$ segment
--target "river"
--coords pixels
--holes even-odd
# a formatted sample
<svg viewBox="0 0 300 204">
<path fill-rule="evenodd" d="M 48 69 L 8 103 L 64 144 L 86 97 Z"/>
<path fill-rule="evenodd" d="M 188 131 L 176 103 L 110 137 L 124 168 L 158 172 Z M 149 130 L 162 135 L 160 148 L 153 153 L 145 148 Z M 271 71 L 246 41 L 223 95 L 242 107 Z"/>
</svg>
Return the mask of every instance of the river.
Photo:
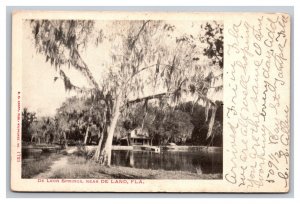
<svg viewBox="0 0 300 204">
<path fill-rule="evenodd" d="M 219 173 L 223 173 L 223 157 L 222 152 L 215 152 L 195 151 L 191 152 L 183 151 L 163 151 L 159 153 L 148 151 L 117 150 L 112 150 L 112 166 L 121 166 L 137 168 L 144 169 L 149 169 L 175 171 L 185 171 L 195 173 L 212 174 Z M 46 158 L 50 155 L 56 153 L 23 153 L 22 158 L 22 162 L 25 163 L 40 160 Z"/>
<path fill-rule="evenodd" d="M 222 152 L 209 152 L 199 151 L 195 152 L 173 151 L 162 151 L 161 153 L 157 153 L 149 151 L 141 151 L 119 150 L 114 150 L 112 153 L 112 165 L 120 166 L 124 166 L 137 168 L 148 169 L 153 169 L 158 170 L 158 169 L 174 171 L 186 171 L 196 173 L 200 171 L 204 174 L 215 173 L 222 173 L 223 169 L 223 165 Z"/>
</svg>

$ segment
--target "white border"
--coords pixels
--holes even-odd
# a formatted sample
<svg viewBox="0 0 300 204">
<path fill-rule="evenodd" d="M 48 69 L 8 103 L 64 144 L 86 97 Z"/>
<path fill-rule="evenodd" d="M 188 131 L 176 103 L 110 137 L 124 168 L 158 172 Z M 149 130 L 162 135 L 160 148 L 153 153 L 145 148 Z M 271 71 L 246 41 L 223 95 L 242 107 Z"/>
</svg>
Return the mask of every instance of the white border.
<svg viewBox="0 0 300 204">
<path fill-rule="evenodd" d="M 253 0 L 245 2 L 237 0 L 217 1 L 212 0 L 203 2 L 199 1 L 186 0 L 182 1 L 177 0 L 173 0 L 169 2 L 160 0 L 143 1 L 133 0 L 125 0 L 105 1 L 98 2 L 91 0 L 74 0 L 70 1 L 54 0 L 49 1 L 31 0 L 26 1 L 24 0 L 5 0 L 0 2 L 0 12 L 1 18 L 0 24 L 2 28 L 6 26 L 6 6 L 83 6 L 141 6 L 294 6 L 295 23 L 294 26 L 294 36 L 299 36 L 299 1 L 285 0 Z M 6 109 L 6 84 L 6 73 L 5 69 L 6 65 L 6 55 L 5 51 L 6 37 L 6 28 L 0 32 L 1 37 L 0 40 L 1 49 L 0 62 L 0 73 L 1 107 L 0 111 L 1 115 L 0 124 L 0 133 L 1 137 L 0 148 L 2 150 L 1 159 L 1 170 L 5 170 L 5 163 L 6 157 L 5 152 L 5 144 L 6 126 L 4 121 Z M 277 199 L 267 200 L 276 203 L 280 203 L 284 202 L 291 203 L 299 203 L 299 182 L 295 182 L 295 199 Z M 257 202 L 257 199 L 249 199 L 241 201 L 240 199 L 234 199 L 227 200 L 224 202 L 239 203 L 241 202 L 246 203 L 250 203 Z M 294 124 L 299 124 L 299 108 L 294 106 Z M 3 181 L 1 184 L 1 200 L 5 199 L 6 193 L 5 194 L 6 187 Z M 173 199 L 168 201 L 160 200 L 155 200 L 155 202 L 164 202 L 181 203 L 185 201 L 179 199 Z M 297 161 L 297 157 L 295 157 L 294 172 L 299 172 L 299 161 Z M 299 125 L 295 125 L 294 136 L 299 135 Z M 299 96 L 296 91 L 294 97 L 295 101 L 294 104 L 298 104 L 299 100 Z M 294 50 L 295 56 L 299 56 L 299 48 L 295 45 Z M 295 57 L 294 67 L 299 67 L 299 58 Z M 0 180 L 2 181 L 6 180 L 4 172 L 2 171 Z M 295 91 L 299 86 L 299 80 L 296 80 L 294 86 Z M 299 148 L 295 145 L 295 150 L 294 155 L 299 155 Z M 299 138 L 295 137 L 293 144 L 300 144 Z M 299 76 L 299 69 L 294 69 L 294 76 Z M 83 201 L 78 199 L 70 201 L 73 203 L 81 203 Z M 299 181 L 299 176 L 295 173 L 294 181 Z M 30 199 L 28 202 L 33 203 L 42 201 Z M 136 203 L 138 200 L 131 199 L 129 203 Z M 295 38 L 294 45 L 299 44 L 299 40 Z M 213 201 L 205 199 L 200 201 L 203 202 L 211 202 Z M 122 201 L 120 200 L 115 200 L 116 204 Z M 5 200 L 9 203 L 15 200 Z M 44 202 L 53 202 L 53 200 L 43 201 Z M 107 202 L 105 199 L 100 202 Z M 88 202 L 94 202 L 96 201 L 90 200 Z M 154 202 L 149 200 L 144 202 Z M 193 200 L 196 202 L 200 202 L 199 200 Z M 217 201 L 215 202 L 222 202 L 221 200 Z M 187 201 L 192 203 L 192 200 Z"/>
</svg>

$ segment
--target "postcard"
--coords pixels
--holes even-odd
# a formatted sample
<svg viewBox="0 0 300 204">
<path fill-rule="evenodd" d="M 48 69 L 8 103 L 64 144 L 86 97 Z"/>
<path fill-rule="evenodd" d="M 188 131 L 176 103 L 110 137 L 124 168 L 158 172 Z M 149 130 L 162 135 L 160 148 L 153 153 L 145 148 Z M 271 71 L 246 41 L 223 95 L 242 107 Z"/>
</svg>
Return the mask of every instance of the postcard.
<svg viewBox="0 0 300 204">
<path fill-rule="evenodd" d="M 290 16 L 283 13 L 207 13 L 187 12 L 55 11 L 14 11 L 13 16 L 12 31 L 11 178 L 12 191 L 37 192 L 231 192 L 254 193 L 261 192 L 284 193 L 289 192 L 290 143 Z"/>
</svg>

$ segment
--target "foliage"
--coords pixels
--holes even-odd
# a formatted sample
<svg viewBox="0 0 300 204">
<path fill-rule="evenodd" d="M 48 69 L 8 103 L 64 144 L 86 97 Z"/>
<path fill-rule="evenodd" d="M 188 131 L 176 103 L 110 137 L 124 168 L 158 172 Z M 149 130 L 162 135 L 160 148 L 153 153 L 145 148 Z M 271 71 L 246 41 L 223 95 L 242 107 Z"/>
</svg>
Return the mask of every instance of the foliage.
<svg viewBox="0 0 300 204">
<path fill-rule="evenodd" d="M 84 62 L 81 57 L 78 49 L 86 46 L 89 35 L 93 29 L 94 21 L 76 20 L 32 20 L 31 23 L 32 28 L 32 32 L 34 36 L 36 49 L 40 53 L 44 55 L 46 62 L 50 62 L 55 68 L 59 68 L 63 65 L 73 66 L 77 70 L 81 71 L 91 84 L 98 86 L 94 78 Z M 70 79 L 67 76 L 62 69 L 59 69 L 59 73 L 63 80 L 64 81 L 66 90 L 77 89 L 77 87 L 71 83 Z"/>
<path fill-rule="evenodd" d="M 62 131 L 67 133 L 68 139 L 79 140 L 83 141 L 87 130 L 88 125 L 90 128 L 90 132 L 92 132 L 92 135 L 97 135 L 97 132 L 103 129 L 104 121 L 103 123 L 104 113 L 102 104 L 92 98 L 83 98 L 73 97 L 66 100 L 57 110 L 57 114 L 55 115 L 55 119 L 58 125 L 58 130 Z"/>
<path fill-rule="evenodd" d="M 37 118 L 37 120 L 33 122 L 31 126 L 30 125 L 31 138 L 30 142 L 41 143 L 51 143 L 55 142 L 59 139 L 57 133 L 57 128 L 54 120 L 52 119 L 54 118 L 46 117 L 40 117 L 42 118 Z"/>
<path fill-rule="evenodd" d="M 209 125 L 210 121 L 206 121 L 206 109 L 202 106 L 191 102 L 183 103 L 177 107 L 175 109 L 167 105 L 163 105 L 163 109 L 153 103 L 149 103 L 146 110 L 143 104 L 139 103 L 129 109 L 129 114 L 125 117 L 121 117 L 119 127 L 122 126 L 124 130 L 122 136 L 124 136 L 126 131 L 132 130 L 138 127 L 143 127 L 148 131 L 153 139 L 153 145 L 161 145 L 173 142 L 177 144 L 200 145 L 207 146 L 205 145 L 222 146 L 223 116 L 223 111 L 222 102 L 216 100 L 217 110 L 216 108 L 215 122 L 212 128 L 212 138 L 207 138 L 207 133 L 209 130 Z M 211 115 L 212 111 L 208 114 Z"/>
<path fill-rule="evenodd" d="M 206 136 L 209 129 L 209 122 L 208 120 L 207 122 L 205 117 L 206 113 L 205 107 L 204 107 L 190 103 L 183 104 L 177 108 L 186 111 L 190 113 L 192 118 L 191 123 L 192 123 L 194 127 L 192 132 L 191 137 L 187 142 L 187 144 L 192 145 L 198 145 L 209 146 L 207 145 L 216 146 L 223 146 L 223 109 L 222 102 L 218 101 L 216 101 L 217 108 L 216 110 L 215 121 L 214 125 L 212 129 L 212 136 L 211 138 L 207 138 Z M 210 110 L 209 115 L 212 114 Z"/>
<path fill-rule="evenodd" d="M 29 112 L 27 108 L 24 108 L 22 112 L 22 141 L 28 142 L 31 141 L 31 136 L 30 127 L 35 120 L 36 122 L 36 113 L 32 112 Z"/>
<path fill-rule="evenodd" d="M 27 108 L 24 108 L 22 112 L 22 141 L 24 142 L 51 143 L 55 141 L 56 140 L 55 135 L 56 137 L 56 126 L 55 122 L 52 118 L 48 117 L 44 117 L 38 118 L 34 112 L 30 112 Z"/>
<path fill-rule="evenodd" d="M 193 35 L 179 29 L 175 25 L 162 21 L 111 21 L 104 25 L 96 26 L 97 22 L 82 20 L 32 20 L 31 25 L 37 51 L 45 56 L 46 62 L 50 62 L 57 70 L 60 78 L 64 81 L 66 90 L 72 90 L 92 96 L 99 105 L 93 106 L 91 102 L 88 106 L 100 108 L 96 115 L 98 126 L 101 131 L 102 137 L 96 157 L 100 159 L 100 163 L 110 164 L 111 148 L 114 133 L 121 113 L 126 116 L 131 105 L 142 101 L 147 106 L 148 100 L 157 99 L 161 101 L 169 100 L 164 104 L 173 108 L 185 100 L 194 96 L 194 103 L 205 106 L 205 122 L 210 121 L 207 137 L 211 137 L 215 118 L 213 114 L 208 113 L 216 110 L 217 106 L 214 99 L 214 94 L 222 91 L 223 53 L 223 45 L 222 26 L 214 22 L 209 22 L 204 25 L 198 25 L 199 32 Z M 111 60 L 103 62 L 106 70 L 101 72 L 101 81 L 97 81 L 82 57 L 82 53 L 86 53 L 91 41 L 95 42 L 93 46 L 106 48 L 98 51 L 108 55 Z M 185 114 L 174 111 L 161 120 L 173 131 L 162 130 L 166 138 L 175 137 L 182 126 L 179 120 L 176 126 L 170 121 L 179 118 L 186 118 Z M 72 67 L 84 75 L 92 88 L 77 87 L 66 74 L 62 68 L 64 66 Z M 72 114 L 90 115 L 88 121 L 90 122 L 92 112 L 74 110 L 73 113 L 63 114 L 58 117 L 59 126 L 64 130 L 73 129 L 68 124 L 80 124 L 73 118 Z M 83 118 L 82 123 L 87 122 Z"/>
<path fill-rule="evenodd" d="M 141 127 L 148 131 L 153 140 L 153 145 L 161 145 L 166 144 L 170 142 L 180 143 L 184 143 L 188 137 L 190 137 L 192 132 L 193 126 L 191 122 L 191 118 L 189 114 L 180 110 L 173 110 L 173 108 L 169 106 L 162 109 L 158 106 L 152 103 L 149 103 L 146 111 L 143 104 L 137 104 L 129 109 L 129 114 L 125 118 L 123 117 L 119 120 L 123 122 L 122 126 L 126 131 L 130 131 L 136 128 Z"/>
<path fill-rule="evenodd" d="M 223 67 L 223 49 L 224 51 L 223 44 L 223 38 L 224 40 L 223 33 L 223 29 L 224 31 L 223 25 L 220 24 L 216 22 L 215 22 L 211 24 L 207 23 L 205 26 L 201 26 L 202 30 L 203 28 L 205 33 L 204 35 L 200 37 L 200 39 L 203 43 L 207 42 L 207 46 L 204 50 L 204 55 L 209 57 L 212 61 L 213 64 L 217 64 L 221 67 Z"/>
</svg>

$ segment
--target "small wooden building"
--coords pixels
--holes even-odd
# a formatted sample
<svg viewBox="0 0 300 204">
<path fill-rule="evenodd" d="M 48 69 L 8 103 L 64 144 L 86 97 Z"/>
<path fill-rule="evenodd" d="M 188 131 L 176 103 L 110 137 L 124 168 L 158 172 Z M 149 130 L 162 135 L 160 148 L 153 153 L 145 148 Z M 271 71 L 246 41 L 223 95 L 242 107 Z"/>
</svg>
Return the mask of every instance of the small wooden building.
<svg viewBox="0 0 300 204">
<path fill-rule="evenodd" d="M 151 146 L 151 137 L 150 139 L 148 131 L 145 130 L 140 128 L 137 128 L 133 130 L 129 132 L 128 132 L 126 136 L 120 139 L 121 145 L 125 145 L 129 146 L 136 145 L 147 145 Z"/>
</svg>

